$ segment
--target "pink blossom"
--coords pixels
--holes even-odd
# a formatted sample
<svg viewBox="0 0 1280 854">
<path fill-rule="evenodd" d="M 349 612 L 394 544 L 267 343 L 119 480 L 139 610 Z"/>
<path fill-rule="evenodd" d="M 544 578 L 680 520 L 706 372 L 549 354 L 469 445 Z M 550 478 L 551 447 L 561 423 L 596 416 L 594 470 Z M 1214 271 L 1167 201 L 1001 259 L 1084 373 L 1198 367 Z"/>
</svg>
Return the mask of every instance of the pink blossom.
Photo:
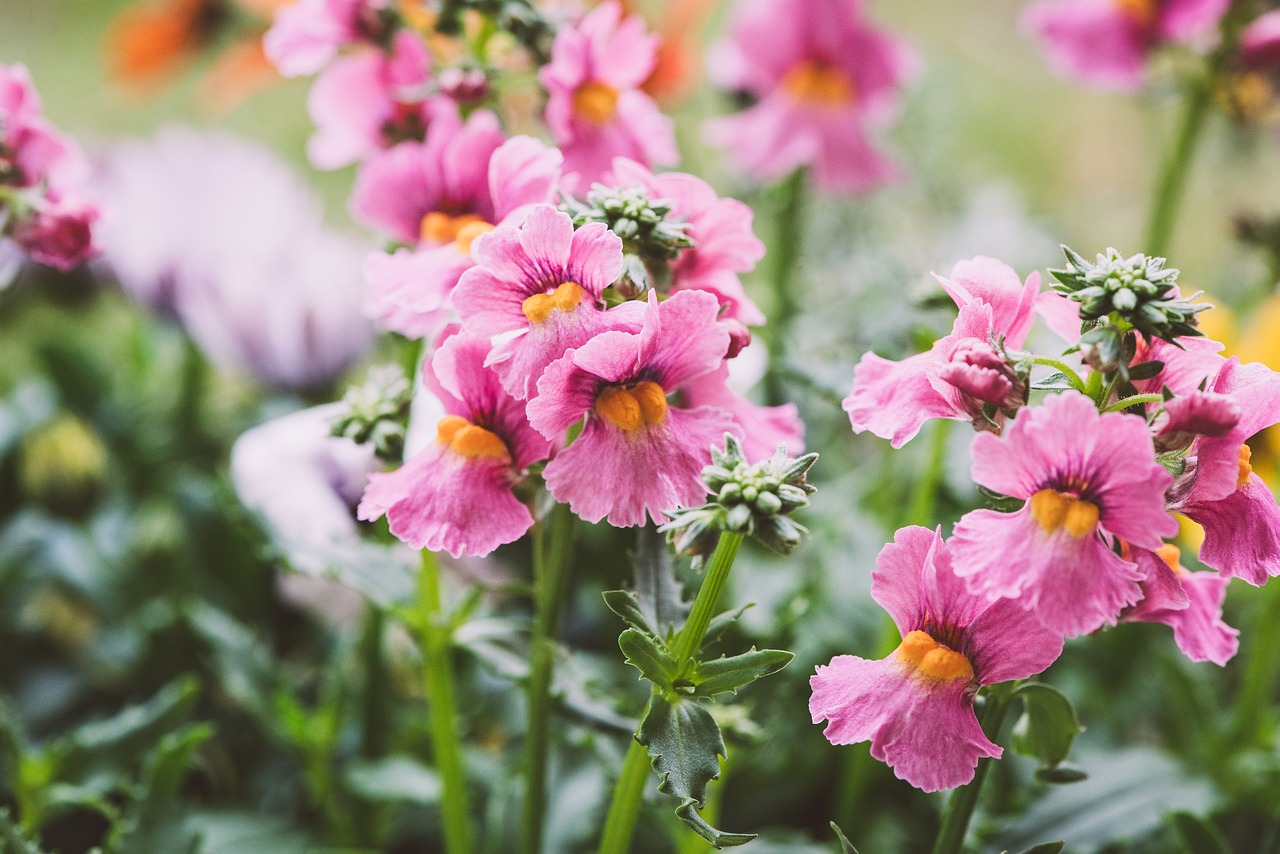
<svg viewBox="0 0 1280 854">
<path fill-rule="evenodd" d="M 86 202 L 68 201 L 40 203 L 28 216 L 18 218 L 12 226 L 11 237 L 37 262 L 68 272 L 98 253 L 98 247 L 93 244 L 92 228 L 100 215 L 97 207 Z"/>
<path fill-rule="evenodd" d="M 1088 398 L 1073 391 L 1049 397 L 1043 405 L 1021 410 L 1001 436 L 980 432 L 972 445 L 973 481 L 999 493 L 1028 501 L 1015 514 L 976 509 L 963 517 L 956 526 L 951 542 L 958 574 L 966 578 L 971 592 L 992 599 L 1011 598 L 1036 615 L 1045 626 L 1069 636 L 1083 634 L 1115 622 L 1121 610 L 1139 601 L 1143 574 L 1137 565 L 1114 554 L 1110 539 L 1120 536 L 1138 548 L 1155 549 L 1178 530 L 1176 521 L 1165 510 L 1164 494 L 1173 477 L 1155 461 L 1151 437 L 1144 420 L 1124 413 L 1100 414 Z"/>
<path fill-rule="evenodd" d="M 1240 36 L 1240 65 L 1245 70 L 1273 69 L 1280 64 L 1280 10 L 1272 10 L 1257 17 L 1244 28 Z"/>
<path fill-rule="evenodd" d="M 576 173 L 584 185 L 596 181 L 609 171 L 614 157 L 621 156 L 648 165 L 671 165 L 678 161 L 672 122 L 640 88 L 652 71 L 656 60 L 657 38 L 646 33 L 643 20 L 637 16 L 624 17 L 621 5 L 615 0 L 609 0 L 591 11 L 576 24 L 559 29 L 553 45 L 551 62 L 538 73 L 549 94 L 544 117 L 557 145 L 564 153 L 566 171 Z"/>
<path fill-rule="evenodd" d="M 643 186 L 649 191 L 651 198 L 663 200 L 671 204 L 670 218 L 686 222 L 686 233 L 695 245 L 682 251 L 671 265 L 671 292 L 689 289 L 709 291 L 717 295 L 725 308 L 724 317 L 749 325 L 763 325 L 765 317 L 743 289 L 739 274 L 750 272 L 764 255 L 765 247 L 752 230 L 753 213 L 750 207 L 735 199 L 720 198 L 708 184 L 695 176 L 683 173 L 654 174 L 641 164 L 620 157 L 614 161 L 609 183 L 618 187 Z"/>
<path fill-rule="evenodd" d="M 981 430 L 988 423 L 987 414 L 994 406 L 996 419 L 1001 409 L 1014 409 L 1022 403 L 1025 387 L 992 342 L 1001 340 L 1012 349 L 1023 345 L 1032 323 L 1039 293 L 1039 273 L 1033 272 L 1023 284 L 1012 269 L 998 260 L 981 256 L 955 265 L 950 278 L 937 278 L 961 309 L 950 334 L 937 341 L 931 350 L 896 363 L 868 351 L 859 361 L 851 394 L 843 402 L 855 433 L 867 430 L 890 441 L 895 449 L 910 440 L 930 417 L 969 421 Z"/>
<path fill-rule="evenodd" d="M 896 111 L 897 92 L 911 72 L 915 61 L 903 43 L 870 25 L 864 18 L 861 0 L 742 0 L 736 8 L 729 39 L 714 46 L 708 58 L 709 70 L 724 89 L 746 92 L 758 99 L 756 104 L 740 114 L 713 120 L 705 126 L 711 143 L 727 149 L 737 167 L 761 181 L 773 182 L 802 167 L 811 167 L 813 184 L 827 192 L 863 193 L 896 179 L 899 170 L 872 147 L 867 130 L 887 124 Z"/>
<path fill-rule="evenodd" d="M 529 420 L 547 439 L 558 440 L 573 425 L 586 419 L 581 434 L 548 464 L 543 474 L 551 494 L 591 523 L 606 517 L 611 525 L 624 528 L 645 523 L 646 512 L 654 522 L 664 522 L 666 509 L 701 504 L 707 491 L 699 475 L 710 460 L 710 447 L 722 445 L 725 432 L 740 433 L 729 413 L 713 406 L 689 408 L 667 397 L 684 390 L 691 381 L 717 370 L 729 344 L 728 332 L 716 320 L 718 308 L 714 295 L 686 290 L 659 304 L 656 293 L 650 292 L 642 329 L 634 333 L 619 329 L 602 332 L 550 364 L 537 382 L 538 396 L 529 403 Z"/>
<path fill-rule="evenodd" d="M 1186 41 L 1215 28 L 1228 7 L 1229 0 L 1043 0 L 1030 6 L 1024 14 L 1023 24 L 1041 43 L 1051 64 L 1057 72 L 1101 89 L 1136 90 L 1145 82 L 1148 57 L 1158 47 L 1169 42 Z"/>
<path fill-rule="evenodd" d="M 532 526 L 534 519 L 527 506 L 511 491 L 530 465 L 549 456 L 550 444 L 527 424 L 524 405 L 505 392 L 495 373 L 484 365 L 490 342 L 453 329 L 447 330 L 443 342 L 423 369 L 426 386 L 442 401 L 446 414 L 438 423 L 436 440 L 394 472 L 373 475 L 358 510 L 360 519 L 371 520 L 387 514 L 391 532 L 414 548 L 446 551 L 456 558 L 464 552 L 483 557 L 502 544 L 515 541 Z"/>
<path fill-rule="evenodd" d="M 472 334 L 488 337 L 520 333 L 497 344 L 490 358 L 509 393 L 523 400 L 532 394 L 539 375 L 547 365 L 616 324 L 621 317 L 637 318 L 639 306 L 627 303 L 605 314 L 600 296 L 622 271 L 622 241 L 602 223 L 590 223 L 575 231 L 570 216 L 549 205 L 534 206 L 521 224 L 507 224 L 477 238 L 471 247 L 476 266 L 464 272 L 452 296 L 463 325 Z"/>
<path fill-rule="evenodd" d="M 361 41 L 376 43 L 385 36 L 387 7 L 387 0 L 297 0 L 278 8 L 273 24 L 263 37 L 263 48 L 267 57 L 285 78 L 315 74 L 322 70 L 344 46 Z"/>
<path fill-rule="evenodd" d="M 785 445 L 790 456 L 800 456 L 804 450 L 804 424 L 800 419 L 796 405 L 791 403 L 774 406 L 759 405 L 734 390 L 729 383 L 729 364 L 726 360 L 714 371 L 687 381 L 684 387 L 684 405 L 689 408 L 708 406 L 721 409 L 729 413 L 739 428 L 745 455 L 749 462 L 758 462 L 771 456 L 780 445 Z"/>
<path fill-rule="evenodd" d="M 1142 582 L 1143 599 L 1120 617 L 1123 622 L 1154 622 L 1171 626 L 1178 648 L 1194 662 L 1210 661 L 1223 666 L 1237 652 L 1239 631 L 1222 622 L 1222 606 L 1228 579 L 1210 572 L 1190 572 L 1180 564 L 1180 553 L 1176 546 L 1165 544 L 1154 553 L 1142 550 L 1133 555 L 1137 562 L 1148 564 L 1147 579 Z"/>
<path fill-rule="evenodd" d="M 973 698 L 982 686 L 1028 677 L 1045 670 L 1062 653 L 1062 637 L 1040 625 L 1031 615 L 1009 600 L 992 602 L 969 592 L 954 570 L 947 546 L 938 532 L 919 527 L 901 528 L 878 555 L 871 596 L 890 613 L 904 639 L 891 656 L 875 662 L 844 654 L 819 667 L 809 681 L 813 691 L 809 706 L 813 722 L 829 721 L 824 733 L 831 743 L 840 745 L 871 741 L 871 756 L 891 766 L 896 776 L 925 791 L 937 791 L 969 783 L 981 757 L 1000 758 L 1003 750 L 986 737 L 973 712 Z"/>
</svg>

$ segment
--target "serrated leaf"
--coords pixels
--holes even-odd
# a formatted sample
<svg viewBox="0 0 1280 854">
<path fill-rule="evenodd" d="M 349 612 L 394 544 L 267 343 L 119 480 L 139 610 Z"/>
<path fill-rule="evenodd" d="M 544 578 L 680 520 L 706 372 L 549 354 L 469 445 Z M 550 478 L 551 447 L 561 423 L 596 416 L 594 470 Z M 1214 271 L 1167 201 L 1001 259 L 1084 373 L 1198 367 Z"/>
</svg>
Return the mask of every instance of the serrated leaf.
<svg viewBox="0 0 1280 854">
<path fill-rule="evenodd" d="M 638 528 L 636 546 L 632 556 L 636 599 L 641 612 L 656 636 L 667 637 L 675 625 L 682 625 L 689 612 L 690 605 L 685 601 L 682 587 L 675 575 L 674 559 L 667 549 L 664 535 L 657 532 L 651 525 Z"/>
<path fill-rule="evenodd" d="M 1183 844 L 1183 849 L 1186 854 L 1231 854 L 1232 850 L 1230 843 L 1219 828 L 1210 821 L 1185 811 L 1173 813 L 1171 819 L 1175 829 Z"/>
<path fill-rule="evenodd" d="M 839 826 L 833 821 L 828 823 L 836 835 L 841 847 L 841 854 L 858 854 L 857 850 L 849 841 Z"/>
<path fill-rule="evenodd" d="M 1061 371 L 1056 371 L 1039 379 L 1033 380 L 1030 385 L 1031 389 L 1044 390 L 1069 390 L 1075 387 L 1065 373 Z"/>
<path fill-rule="evenodd" d="M 638 599 L 634 593 L 624 590 L 605 591 L 602 595 L 608 608 L 629 625 L 643 632 L 653 635 L 658 634 L 642 610 Z"/>
<path fill-rule="evenodd" d="M 736 692 L 739 688 L 782 669 L 794 658 L 794 653 L 782 650 L 758 650 L 753 647 L 750 651 L 731 657 L 725 657 L 697 664 L 691 679 L 695 685 L 694 696 L 709 697 L 728 692 Z"/>
<path fill-rule="evenodd" d="M 630 627 L 619 636 L 619 646 L 626 658 L 626 662 L 639 670 L 643 677 L 662 690 L 671 690 L 677 673 L 677 663 L 655 637 Z"/>
<path fill-rule="evenodd" d="M 344 778 L 349 789 L 364 799 L 372 801 L 401 801 L 431 806 L 439 801 L 441 790 L 440 778 L 434 770 L 407 756 L 391 756 L 376 760 L 363 760 L 354 762 L 347 768 Z"/>
<path fill-rule="evenodd" d="M 681 800 L 675 814 L 715 847 L 739 845 L 755 837 L 750 835 L 723 833 L 710 826 L 697 812 L 705 802 L 707 784 L 720 775 L 719 758 L 727 753 L 719 727 L 707 709 L 697 702 L 690 700 L 669 701 L 661 695 L 655 695 L 635 737 L 647 748 L 652 767 L 660 775 L 659 790 Z"/>
<path fill-rule="evenodd" d="M 1071 701 L 1058 689 L 1045 683 L 1029 682 L 1019 687 L 1014 694 L 1023 700 L 1024 711 L 1014 728 L 1012 745 L 1017 752 L 1039 759 L 1043 768 L 1054 768 L 1065 759 L 1076 736 L 1083 731 Z"/>
</svg>

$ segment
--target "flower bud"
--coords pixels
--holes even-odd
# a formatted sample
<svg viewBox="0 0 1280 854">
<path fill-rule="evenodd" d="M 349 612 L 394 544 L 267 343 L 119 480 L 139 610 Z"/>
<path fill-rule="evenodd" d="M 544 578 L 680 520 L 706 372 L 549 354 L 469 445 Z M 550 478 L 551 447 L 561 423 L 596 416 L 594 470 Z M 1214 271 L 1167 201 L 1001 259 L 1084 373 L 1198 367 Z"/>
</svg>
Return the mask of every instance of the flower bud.
<svg viewBox="0 0 1280 854">
<path fill-rule="evenodd" d="M 27 436 L 20 450 L 18 474 L 22 490 L 38 503 L 56 513 L 77 517 L 87 512 L 97 500 L 105 485 L 108 456 L 107 451 L 100 438 L 82 421 L 74 415 L 64 414 Z"/>
</svg>

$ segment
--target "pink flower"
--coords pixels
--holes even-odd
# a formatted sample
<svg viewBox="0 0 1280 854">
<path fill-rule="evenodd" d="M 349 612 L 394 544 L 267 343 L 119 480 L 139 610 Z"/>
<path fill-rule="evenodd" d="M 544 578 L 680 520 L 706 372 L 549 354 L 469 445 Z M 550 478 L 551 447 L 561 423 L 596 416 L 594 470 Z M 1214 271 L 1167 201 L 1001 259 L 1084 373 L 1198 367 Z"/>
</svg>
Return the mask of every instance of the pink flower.
<svg viewBox="0 0 1280 854">
<path fill-rule="evenodd" d="M 708 184 L 695 176 L 683 173 L 664 173 L 655 175 L 641 164 L 620 157 L 613 162 L 611 178 L 606 182 L 619 187 L 644 186 L 652 197 L 671 203 L 670 218 L 684 221 L 687 225 L 686 233 L 695 245 L 681 252 L 671 265 L 671 292 L 689 289 L 709 291 L 717 295 L 725 309 L 724 317 L 749 325 L 759 325 L 765 322 L 764 315 L 744 291 L 739 274 L 750 272 L 764 255 L 765 247 L 752 230 L 753 213 L 750 207 L 735 199 L 720 198 Z"/>
<path fill-rule="evenodd" d="M 938 277 L 940 283 L 961 309 L 950 334 L 936 342 L 931 350 L 896 363 L 868 351 L 859 361 L 851 394 L 843 402 L 855 433 L 867 430 L 887 440 L 897 449 L 914 437 L 927 419 L 940 417 L 968 421 L 980 429 L 989 429 L 988 412 L 1000 420 L 1000 409 L 1016 409 L 1025 398 L 1025 386 L 992 342 L 1002 339 L 1007 348 L 1021 348 L 1032 325 L 1039 294 L 1039 273 L 1033 272 L 1023 284 L 1012 269 L 998 260 L 982 256 L 956 264 L 949 279 Z"/>
<path fill-rule="evenodd" d="M 610 169 L 614 156 L 626 157 L 647 165 L 671 165 L 678 161 L 672 120 L 662 114 L 652 99 L 640 89 L 656 62 L 657 38 L 646 34 L 643 20 L 637 16 L 624 17 L 621 5 L 615 0 L 609 0 L 588 13 L 576 26 L 565 26 L 555 36 L 551 62 L 538 73 L 549 94 L 544 117 L 557 145 L 564 153 L 566 171 L 577 173 L 584 185 L 600 179 Z"/>
<path fill-rule="evenodd" d="M 1221 666 L 1234 656 L 1238 647 L 1238 631 L 1222 622 L 1222 606 L 1228 579 L 1209 572 L 1190 572 L 1180 564 L 1180 552 L 1176 546 L 1164 544 L 1155 553 L 1139 550 L 1133 557 L 1141 563 L 1151 564 L 1146 580 L 1142 584 L 1144 596 L 1140 602 L 1121 616 L 1122 622 L 1154 622 L 1172 626 L 1175 641 L 1182 652 L 1194 662 L 1211 661 Z"/>
<path fill-rule="evenodd" d="M 745 454 L 749 462 L 758 462 L 771 456 L 780 445 L 785 445 L 791 456 L 800 456 L 804 450 L 804 424 L 799 417 L 796 405 L 792 403 L 775 406 L 758 405 L 732 389 L 729 384 L 729 362 L 725 361 L 714 371 L 689 380 L 684 387 L 684 405 L 689 408 L 708 406 L 721 409 L 729 413 L 738 427 Z"/>
<path fill-rule="evenodd" d="M 463 325 L 472 334 L 489 337 L 519 333 L 497 345 L 490 357 L 506 389 L 519 399 L 529 398 L 543 369 L 571 348 L 580 346 L 625 318 L 638 319 L 639 305 L 625 304 L 606 314 L 600 302 L 603 290 L 619 276 L 622 263 L 622 241 L 602 223 L 590 223 L 575 231 L 570 216 L 549 205 L 537 205 L 522 223 L 505 225 L 477 238 L 471 249 L 477 266 L 464 272 L 452 296 Z"/>
<path fill-rule="evenodd" d="M 401 141 L 423 139 L 427 128 L 436 117 L 456 112 L 456 106 L 446 98 L 428 96 L 430 58 L 422 38 L 411 30 L 403 29 L 396 33 L 388 53 L 372 48 L 339 58 L 318 76 L 307 99 L 308 110 L 317 128 L 308 143 L 308 155 L 314 165 L 322 169 L 336 169 L 366 158 Z"/>
<path fill-rule="evenodd" d="M 1245 70 L 1270 69 L 1280 65 L 1280 10 L 1272 10 L 1257 17 L 1245 27 L 1240 36 L 1240 65 Z"/>
<path fill-rule="evenodd" d="M 470 251 L 475 238 L 501 224 L 518 224 L 532 205 L 553 202 L 562 159 L 558 151 L 524 135 L 504 142 L 494 116 L 480 110 L 461 128 L 449 120 L 434 123 L 424 144 L 404 143 L 366 163 L 359 174 L 352 207 L 367 220 L 379 222 L 418 248 L 371 256 L 366 265 L 367 312 L 388 328 L 414 338 L 434 335 L 453 317 L 451 295 L 463 272 L 475 265 Z"/>
<path fill-rule="evenodd" d="M 495 374 L 485 366 L 489 342 L 451 329 L 423 371 L 427 387 L 441 400 L 447 413 L 438 423 L 436 440 L 394 472 L 373 475 L 358 510 L 359 519 L 372 520 L 386 514 L 393 534 L 415 548 L 446 551 L 456 558 L 464 552 L 479 557 L 521 537 L 535 522 L 528 508 L 511 491 L 530 465 L 549 456 L 550 444 L 527 424 L 524 405 L 505 392 Z"/>
<path fill-rule="evenodd" d="M 873 149 L 867 137 L 867 129 L 884 125 L 894 116 L 897 91 L 911 72 L 914 61 L 903 43 L 869 25 L 863 17 L 861 0 L 743 0 L 737 6 L 729 39 L 714 46 L 707 63 L 721 88 L 752 94 L 759 102 L 740 114 L 711 121 L 706 128 L 711 143 L 727 149 L 737 167 L 763 182 L 773 182 L 802 167 L 811 167 L 814 185 L 831 192 L 862 193 L 896 179 L 899 170 Z"/>
<path fill-rule="evenodd" d="M 65 271 L 73 269 L 98 253 L 99 249 L 93 242 L 92 228 L 99 215 L 97 206 L 84 202 L 59 201 L 41 204 L 27 216 L 19 219 L 12 225 L 11 236 L 35 261 Z"/>
<path fill-rule="evenodd" d="M 323 69 L 343 46 L 361 41 L 375 44 L 385 37 L 387 6 L 386 0 L 296 0 L 278 8 L 273 24 L 263 37 L 263 48 L 267 57 L 277 68 L 282 76 L 291 77 L 315 74 Z"/>
<path fill-rule="evenodd" d="M 893 768 L 896 776 L 925 791 L 937 791 L 969 783 L 981 757 L 1000 758 L 1003 750 L 986 737 L 973 712 L 973 698 L 982 686 L 1028 677 L 1045 670 L 1062 653 L 1062 637 L 1040 625 L 1031 615 L 1007 599 L 995 602 L 971 594 L 956 574 L 941 533 L 918 527 L 902 528 L 878 556 L 871 596 L 890 613 L 903 637 L 901 645 L 886 659 L 872 662 L 849 654 L 835 657 L 809 680 L 813 691 L 809 706 L 813 722 L 829 721 L 824 733 L 831 743 L 839 745 L 871 741 L 871 756 Z"/>
<path fill-rule="evenodd" d="M 1159 46 L 1168 42 L 1187 41 L 1216 27 L 1227 8 L 1229 0 L 1044 0 L 1029 6 L 1023 18 L 1023 25 L 1042 43 L 1050 63 L 1057 72 L 1102 89 L 1135 90 L 1144 84 L 1148 57 Z"/>
<path fill-rule="evenodd" d="M 537 383 L 538 396 L 528 404 L 530 423 L 546 437 L 556 441 L 573 425 L 586 418 L 582 433 L 548 464 L 543 474 L 550 493 L 584 519 L 593 523 L 607 516 L 611 526 L 626 527 L 643 524 L 647 514 L 656 523 L 666 522 L 665 509 L 701 504 L 707 492 L 699 474 L 710 461 L 710 447 L 722 445 L 725 432 L 740 432 L 727 411 L 713 407 L 685 408 L 667 397 L 684 389 L 689 382 L 718 369 L 728 346 L 729 334 L 716 320 L 718 308 L 714 295 L 686 290 L 659 304 L 656 293 L 650 292 L 642 328 L 639 332 L 604 331 L 549 365 Z"/>
<path fill-rule="evenodd" d="M 1138 548 L 1157 549 L 1165 537 L 1177 533 L 1177 522 L 1165 510 L 1164 494 L 1173 477 L 1155 461 L 1151 437 L 1144 420 L 1124 413 L 1099 414 L 1091 401 L 1079 393 L 1067 392 L 1049 397 L 1042 406 L 1022 409 L 1000 437 L 986 433 L 976 435 L 972 448 L 974 482 L 1000 493 L 1028 502 L 1014 514 L 977 509 L 964 516 L 956 526 L 951 542 L 958 574 L 967 579 L 970 592 L 993 599 L 1011 598 L 1036 615 L 1045 626 L 1071 637 L 1114 623 L 1122 609 L 1139 601 L 1143 574 L 1137 565 L 1114 554 L 1110 540 L 1120 536 Z"/>
</svg>

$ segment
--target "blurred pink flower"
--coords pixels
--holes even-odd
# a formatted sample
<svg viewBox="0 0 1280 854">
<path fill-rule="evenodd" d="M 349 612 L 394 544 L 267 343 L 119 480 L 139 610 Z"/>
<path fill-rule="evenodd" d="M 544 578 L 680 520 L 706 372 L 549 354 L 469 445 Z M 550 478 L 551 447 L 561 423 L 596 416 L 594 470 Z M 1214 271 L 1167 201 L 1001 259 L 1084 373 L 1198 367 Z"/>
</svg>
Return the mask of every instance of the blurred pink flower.
<svg viewBox="0 0 1280 854">
<path fill-rule="evenodd" d="M 246 371 L 270 384 L 292 388 L 316 387 L 329 382 L 364 353 L 372 340 L 372 326 L 361 317 L 360 262 L 364 249 L 324 224 L 320 202 L 288 165 L 266 148 L 225 135 L 169 128 L 150 140 L 121 143 L 106 156 L 97 187 L 107 201 L 100 234 L 106 258 L 127 293 L 156 311 L 178 318 L 212 362 L 225 369 Z"/>
<path fill-rule="evenodd" d="M 1023 17 L 1023 26 L 1041 42 L 1051 66 L 1059 73 L 1102 89 L 1137 90 L 1145 83 L 1147 61 L 1151 52 L 1163 44 L 1188 40 L 1212 30 L 1226 11 L 1230 0 L 1042 0 L 1027 7 Z"/>
<path fill-rule="evenodd" d="M 566 172 L 576 173 L 581 184 L 587 186 L 609 172 L 614 157 L 623 156 L 647 165 L 672 165 L 678 161 L 673 123 L 641 89 L 656 63 L 657 38 L 646 33 L 643 20 L 637 16 L 624 17 L 621 5 L 615 0 L 607 0 L 576 23 L 559 29 L 554 42 L 551 62 L 538 73 L 549 94 L 544 117 L 556 143 L 564 154 Z"/>
<path fill-rule="evenodd" d="M 824 733 L 832 744 L 843 745 L 871 741 L 871 756 L 889 765 L 897 777 L 922 790 L 932 792 L 969 783 L 981 757 L 1000 758 L 1003 750 L 986 737 L 973 711 L 973 698 L 982 686 L 1033 676 L 1047 668 L 1062 653 L 1062 636 L 1041 626 L 1031 615 L 1009 600 L 992 602 L 969 591 L 955 573 L 947 547 L 939 533 L 918 526 L 900 529 L 878 557 L 870 595 L 890 613 L 904 639 L 891 656 L 875 662 L 844 654 L 816 668 L 809 707 L 813 722 L 829 721 Z"/>
<path fill-rule="evenodd" d="M 322 70 L 343 46 L 362 41 L 377 44 L 386 36 L 386 17 L 390 11 L 388 0 L 296 0 L 277 9 L 273 24 L 263 37 L 263 48 L 267 57 L 285 78 L 315 74 Z"/>
<path fill-rule="evenodd" d="M 727 150 L 736 167 L 763 182 L 775 182 L 801 167 L 810 167 L 813 185 L 830 192 L 863 193 L 896 179 L 899 169 L 870 146 L 868 129 L 884 126 L 894 117 L 899 89 L 912 72 L 916 60 L 903 43 L 870 25 L 864 18 L 861 0 L 742 0 L 736 8 L 729 38 L 714 45 L 707 58 L 710 75 L 722 88 L 751 95 L 757 102 L 742 113 L 708 121 L 706 135 L 712 143 Z"/>
</svg>

